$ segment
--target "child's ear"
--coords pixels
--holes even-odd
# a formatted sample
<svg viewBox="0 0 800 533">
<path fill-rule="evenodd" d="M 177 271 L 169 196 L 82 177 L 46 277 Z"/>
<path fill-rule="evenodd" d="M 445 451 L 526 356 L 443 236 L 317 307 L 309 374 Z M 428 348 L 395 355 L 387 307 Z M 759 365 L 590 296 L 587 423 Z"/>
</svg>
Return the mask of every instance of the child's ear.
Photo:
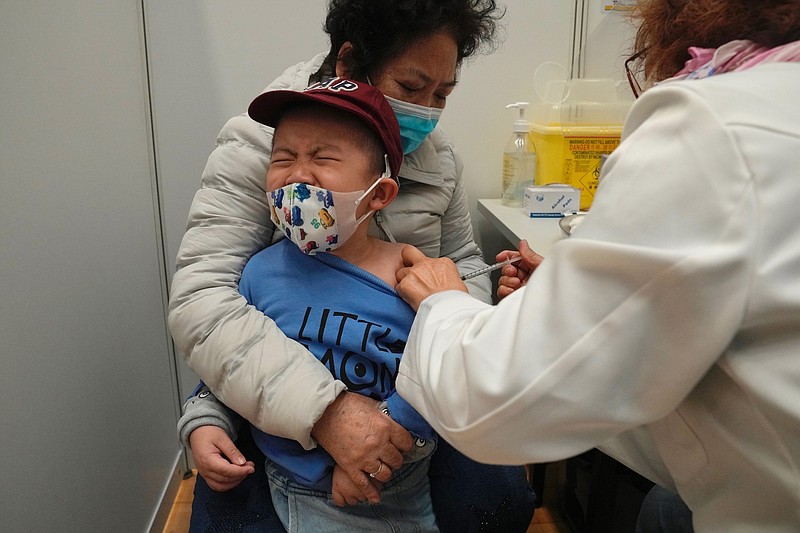
<svg viewBox="0 0 800 533">
<path fill-rule="evenodd" d="M 384 178 L 376 185 L 373 191 L 374 193 L 369 205 L 370 209 L 375 211 L 383 209 L 391 203 L 398 194 L 399 188 L 397 181 L 391 178 Z"/>
</svg>

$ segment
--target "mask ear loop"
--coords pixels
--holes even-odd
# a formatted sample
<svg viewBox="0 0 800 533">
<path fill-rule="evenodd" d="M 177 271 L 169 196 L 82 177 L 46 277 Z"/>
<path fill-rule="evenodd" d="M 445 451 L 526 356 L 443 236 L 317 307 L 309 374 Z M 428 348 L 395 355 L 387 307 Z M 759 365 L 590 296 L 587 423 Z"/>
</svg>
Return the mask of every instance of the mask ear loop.
<svg viewBox="0 0 800 533">
<path fill-rule="evenodd" d="M 357 207 L 363 199 L 384 179 L 387 179 L 391 177 L 391 171 L 389 163 L 388 154 L 384 154 L 385 166 L 385 170 L 377 180 L 355 201 Z"/>
<path fill-rule="evenodd" d="M 397 242 L 387 227 L 385 227 L 382 221 L 381 213 L 379 210 L 375 215 L 376 219 L 376 223 L 382 230 L 386 235 L 390 242 L 395 243 Z M 380 179 L 387 179 L 391 178 L 391 168 L 389 162 L 388 154 L 385 154 L 384 158 L 385 160 L 385 170 Z"/>
<path fill-rule="evenodd" d="M 385 166 L 385 170 L 377 180 L 354 202 L 357 207 L 361 202 L 383 179 L 387 179 L 391 177 L 391 172 L 389 163 L 388 154 L 384 154 Z M 375 210 L 370 210 L 362 216 L 357 219 L 357 224 L 361 224 L 366 218 L 375 212 Z"/>
<path fill-rule="evenodd" d="M 385 165 L 385 169 L 382 175 L 381 174 L 381 179 L 388 178 L 392 177 L 391 176 L 391 171 L 388 154 L 384 154 Z"/>
</svg>

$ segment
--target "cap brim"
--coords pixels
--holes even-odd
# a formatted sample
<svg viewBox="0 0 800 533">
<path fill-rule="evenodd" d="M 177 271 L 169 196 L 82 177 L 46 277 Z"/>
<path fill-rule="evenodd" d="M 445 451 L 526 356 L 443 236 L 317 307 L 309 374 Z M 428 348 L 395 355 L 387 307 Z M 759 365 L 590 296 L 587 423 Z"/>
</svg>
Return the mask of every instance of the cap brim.
<svg viewBox="0 0 800 533">
<path fill-rule="evenodd" d="M 287 110 L 288 106 L 303 102 L 313 102 L 314 100 L 301 92 L 289 90 L 276 90 L 263 93 L 254 99 L 251 103 L 248 109 L 248 115 L 254 120 L 271 127 L 275 127 L 280 119 L 281 115 Z"/>
</svg>

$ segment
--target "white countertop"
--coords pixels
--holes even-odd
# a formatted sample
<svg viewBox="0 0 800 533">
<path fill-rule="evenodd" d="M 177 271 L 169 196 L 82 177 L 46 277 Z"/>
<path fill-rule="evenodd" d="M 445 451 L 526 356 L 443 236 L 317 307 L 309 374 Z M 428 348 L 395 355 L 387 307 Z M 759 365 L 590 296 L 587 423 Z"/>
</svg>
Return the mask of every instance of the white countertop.
<svg viewBox="0 0 800 533">
<path fill-rule="evenodd" d="M 499 199 L 479 199 L 477 207 L 479 212 L 493 225 L 516 247 L 521 239 L 527 240 L 532 249 L 543 256 L 547 256 L 555 242 L 567 236 L 559 226 L 560 218 L 528 218 L 520 207 L 504 207 Z"/>
</svg>

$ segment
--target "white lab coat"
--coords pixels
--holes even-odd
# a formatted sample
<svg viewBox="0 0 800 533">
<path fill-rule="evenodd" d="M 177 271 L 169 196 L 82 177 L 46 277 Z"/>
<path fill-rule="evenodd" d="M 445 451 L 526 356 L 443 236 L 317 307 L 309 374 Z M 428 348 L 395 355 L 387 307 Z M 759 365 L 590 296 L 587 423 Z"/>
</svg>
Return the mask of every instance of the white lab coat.
<svg viewBox="0 0 800 533">
<path fill-rule="evenodd" d="M 558 460 L 598 447 L 656 482 L 677 490 L 693 511 L 696 531 L 754 532 L 800 531 L 800 162 L 800 64 L 765 64 L 746 71 L 690 81 L 668 82 L 650 90 L 635 103 L 625 127 L 622 142 L 606 163 L 592 210 L 569 239 L 559 242 L 524 287 L 493 308 L 455 290 L 431 296 L 421 306 L 399 370 L 398 391 L 454 446 L 475 459 L 495 463 L 525 463 Z"/>
</svg>

